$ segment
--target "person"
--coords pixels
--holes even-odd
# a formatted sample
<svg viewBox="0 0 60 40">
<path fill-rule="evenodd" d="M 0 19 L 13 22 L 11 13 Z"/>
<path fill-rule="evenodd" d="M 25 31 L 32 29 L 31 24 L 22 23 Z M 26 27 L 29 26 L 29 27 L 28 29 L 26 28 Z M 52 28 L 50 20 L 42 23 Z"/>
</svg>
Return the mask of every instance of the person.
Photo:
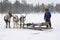
<svg viewBox="0 0 60 40">
<path fill-rule="evenodd" d="M 9 23 L 9 29 L 10 27 L 10 22 L 12 15 L 13 17 L 12 13 L 9 12 L 8 14 L 4 16 L 4 20 L 6 24 L 6 29 L 8 25 Z"/>
<path fill-rule="evenodd" d="M 44 19 L 46 23 L 47 22 L 49 25 L 48 27 L 48 24 L 46 28 L 51 28 L 51 13 L 50 13 L 48 8 L 46 8 L 45 11 Z"/>
</svg>

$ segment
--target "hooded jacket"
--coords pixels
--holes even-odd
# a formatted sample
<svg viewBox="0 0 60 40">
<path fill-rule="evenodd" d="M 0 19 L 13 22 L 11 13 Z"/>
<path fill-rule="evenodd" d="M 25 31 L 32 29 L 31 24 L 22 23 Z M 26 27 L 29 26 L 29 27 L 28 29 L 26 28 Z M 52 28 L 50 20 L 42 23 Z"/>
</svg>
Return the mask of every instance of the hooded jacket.
<svg viewBox="0 0 60 40">
<path fill-rule="evenodd" d="M 45 12 L 44 19 L 50 19 L 51 17 L 51 13 L 49 11 L 47 15 Z"/>
</svg>

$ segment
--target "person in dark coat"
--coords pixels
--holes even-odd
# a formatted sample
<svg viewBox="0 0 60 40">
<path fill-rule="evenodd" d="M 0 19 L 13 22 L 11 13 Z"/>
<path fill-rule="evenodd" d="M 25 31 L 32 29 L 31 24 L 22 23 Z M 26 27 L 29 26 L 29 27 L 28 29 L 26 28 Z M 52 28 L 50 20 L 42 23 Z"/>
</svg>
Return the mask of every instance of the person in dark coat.
<svg viewBox="0 0 60 40">
<path fill-rule="evenodd" d="M 49 24 L 49 26 L 47 24 L 47 28 L 49 28 L 50 25 L 50 29 L 51 27 L 51 12 L 50 14 L 49 9 L 45 9 L 45 13 L 44 18 L 45 22 L 48 22 Z"/>
</svg>

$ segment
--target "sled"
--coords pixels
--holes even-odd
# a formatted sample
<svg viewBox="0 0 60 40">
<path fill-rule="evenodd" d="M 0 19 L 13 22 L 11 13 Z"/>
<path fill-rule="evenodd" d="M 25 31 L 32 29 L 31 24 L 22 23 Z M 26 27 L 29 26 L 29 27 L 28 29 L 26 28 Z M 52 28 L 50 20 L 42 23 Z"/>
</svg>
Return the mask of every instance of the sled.
<svg viewBox="0 0 60 40">
<path fill-rule="evenodd" d="M 49 28 L 43 27 L 41 26 L 45 26 L 48 25 L 49 27 L 49 24 L 44 22 L 40 23 L 30 23 L 24 24 L 24 25 L 28 26 L 24 28 L 29 29 L 38 30 L 47 29 L 52 29 L 54 28 Z M 40 27 L 35 27 L 38 26 Z M 29 26 L 30 26 L 30 27 L 29 28 Z"/>
<path fill-rule="evenodd" d="M 54 29 L 52 28 L 40 27 L 31 28 L 27 28 L 25 27 L 24 29 L 36 30 L 44 31 L 45 30 L 49 30 Z"/>
</svg>

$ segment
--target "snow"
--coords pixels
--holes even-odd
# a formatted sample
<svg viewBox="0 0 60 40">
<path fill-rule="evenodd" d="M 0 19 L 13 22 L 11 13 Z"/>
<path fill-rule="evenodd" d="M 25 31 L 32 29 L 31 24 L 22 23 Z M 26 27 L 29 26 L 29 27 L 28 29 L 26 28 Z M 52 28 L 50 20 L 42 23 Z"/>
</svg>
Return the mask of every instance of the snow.
<svg viewBox="0 0 60 40">
<path fill-rule="evenodd" d="M 59 24 L 60 21 L 59 16 L 60 18 L 60 14 L 52 14 L 52 19 L 51 17 L 52 25 L 53 29 L 45 30 L 43 31 L 37 30 L 23 29 L 13 29 L 13 23 L 12 18 L 11 21 L 11 26 L 12 28 L 10 30 L 9 28 L 7 29 L 5 28 L 4 15 L 6 14 L 0 14 L 0 40 L 60 40 L 60 22 Z M 28 14 L 27 13 L 26 20 L 25 24 L 26 23 L 30 23 L 28 22 L 33 23 L 39 23 L 44 22 L 44 14 Z M 26 15 L 26 14 L 15 14 L 13 15 L 18 15 L 20 17 L 22 15 Z"/>
</svg>

